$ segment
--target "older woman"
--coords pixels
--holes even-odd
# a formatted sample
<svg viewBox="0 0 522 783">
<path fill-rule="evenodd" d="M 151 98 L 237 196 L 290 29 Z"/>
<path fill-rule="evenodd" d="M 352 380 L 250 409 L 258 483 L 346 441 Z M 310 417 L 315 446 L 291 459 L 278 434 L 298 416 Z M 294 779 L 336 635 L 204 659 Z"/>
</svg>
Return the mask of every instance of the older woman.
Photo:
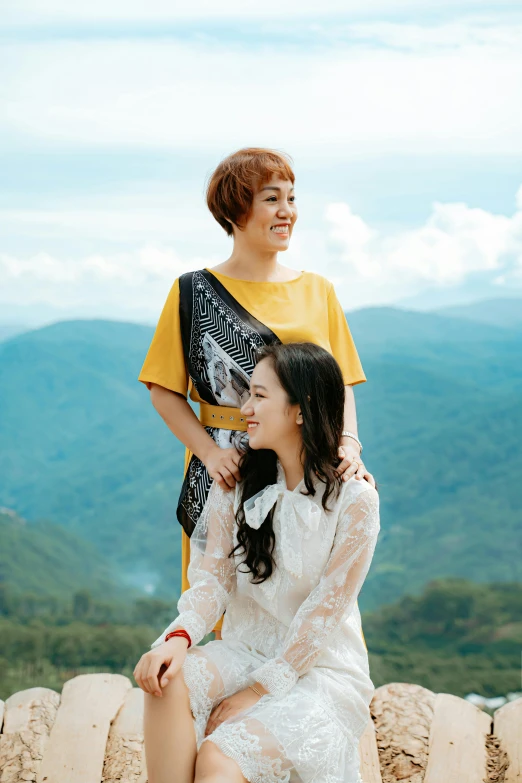
<svg viewBox="0 0 522 783">
<path fill-rule="evenodd" d="M 177 517 L 182 527 L 182 593 L 189 588 L 187 570 L 190 557 L 190 538 L 200 516 L 213 481 L 226 491 L 233 489 L 240 476 L 238 438 L 245 437 L 246 423 L 239 410 L 249 395 L 249 385 L 258 346 L 307 340 L 326 349 L 336 358 L 342 370 L 345 387 L 344 429 L 339 444 L 342 461 L 338 468 L 345 481 L 353 477 L 375 483 L 360 458 L 362 446 L 358 438 L 353 386 L 366 380 L 346 319 L 331 282 L 318 274 L 291 269 L 278 263 L 278 253 L 288 248 L 297 216 L 294 187 L 295 177 L 287 156 L 277 151 L 260 148 L 244 148 L 223 159 L 211 176 L 207 188 L 207 202 L 210 212 L 234 242 L 230 258 L 215 267 L 187 273 L 174 280 L 139 377 L 150 390 L 152 403 L 174 435 L 186 445 L 185 476 L 177 507 Z M 187 395 L 201 406 L 199 421 L 187 400 Z M 213 630 L 220 639 L 221 619 Z"/>
</svg>

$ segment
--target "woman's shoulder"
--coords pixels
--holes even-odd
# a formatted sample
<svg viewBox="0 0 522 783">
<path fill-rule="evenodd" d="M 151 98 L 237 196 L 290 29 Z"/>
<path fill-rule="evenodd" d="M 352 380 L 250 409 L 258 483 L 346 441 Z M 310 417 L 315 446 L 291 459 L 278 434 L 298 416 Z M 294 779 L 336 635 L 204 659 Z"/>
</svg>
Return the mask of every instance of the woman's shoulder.
<svg viewBox="0 0 522 783">
<path fill-rule="evenodd" d="M 346 481 L 341 481 L 338 493 L 331 496 L 327 503 L 329 511 L 324 513 L 331 513 L 335 519 L 342 514 L 352 505 L 363 502 L 369 507 L 379 507 L 379 495 L 377 491 L 369 482 L 364 479 L 356 479 L 353 477 Z M 314 503 L 322 508 L 322 498 L 326 487 L 322 481 L 316 480 L 316 493 L 312 496 L 306 496 Z"/>
<path fill-rule="evenodd" d="M 333 288 L 333 284 L 329 279 L 322 275 L 318 273 L 310 271 L 303 271 L 303 277 L 309 285 L 317 286 L 323 288 L 328 294 Z"/>
<path fill-rule="evenodd" d="M 338 502 L 341 510 L 347 510 L 352 504 L 364 502 L 368 507 L 379 509 L 379 492 L 365 479 L 357 479 L 353 477 L 345 482 L 343 481 L 339 495 Z"/>
</svg>

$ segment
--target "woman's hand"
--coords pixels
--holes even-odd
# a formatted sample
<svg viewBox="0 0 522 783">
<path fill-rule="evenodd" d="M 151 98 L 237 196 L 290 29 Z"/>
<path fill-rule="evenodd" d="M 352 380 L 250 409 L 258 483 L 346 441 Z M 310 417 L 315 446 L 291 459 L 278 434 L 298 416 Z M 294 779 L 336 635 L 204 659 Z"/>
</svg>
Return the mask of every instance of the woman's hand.
<svg viewBox="0 0 522 783">
<path fill-rule="evenodd" d="M 214 443 L 207 456 L 202 460 L 211 478 L 215 480 L 223 490 L 232 490 L 240 479 L 239 463 L 241 454 L 235 447 L 223 448 Z"/>
<path fill-rule="evenodd" d="M 352 438 L 344 437 L 339 448 L 338 453 L 342 460 L 337 468 L 337 472 L 341 475 L 345 482 L 354 475 L 357 480 L 366 479 L 375 488 L 375 480 L 372 474 L 369 473 L 361 459 L 359 449 L 356 442 Z"/>
<path fill-rule="evenodd" d="M 225 699 L 216 706 L 209 717 L 205 732 L 205 737 L 210 734 L 224 721 L 247 709 L 258 701 L 261 697 L 256 694 L 251 688 L 248 687 L 240 691 Z"/>
<path fill-rule="evenodd" d="M 166 642 L 148 651 L 142 655 L 135 668 L 133 674 L 137 685 L 146 692 L 160 697 L 163 695 L 160 687 L 166 687 L 180 669 L 185 659 L 188 646 L 188 641 L 183 637 L 172 637 Z M 158 676 L 163 668 L 161 678 Z"/>
</svg>

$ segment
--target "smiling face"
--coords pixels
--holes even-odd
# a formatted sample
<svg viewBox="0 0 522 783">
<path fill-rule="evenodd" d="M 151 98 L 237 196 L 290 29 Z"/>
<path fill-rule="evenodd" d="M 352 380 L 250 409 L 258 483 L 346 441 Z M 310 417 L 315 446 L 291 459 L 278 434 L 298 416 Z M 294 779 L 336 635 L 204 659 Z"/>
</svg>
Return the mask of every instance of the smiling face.
<svg viewBox="0 0 522 783">
<path fill-rule="evenodd" d="M 287 394 L 282 386 L 269 358 L 265 358 L 256 365 L 252 374 L 250 386 L 250 396 L 241 409 L 241 413 L 247 420 L 247 427 L 250 447 L 254 449 L 273 449 L 277 454 L 282 446 L 286 447 L 300 444 L 301 437 L 302 416 L 299 404 L 290 404 Z"/>
<path fill-rule="evenodd" d="M 288 248 L 294 224 L 297 219 L 297 209 L 295 202 L 294 186 L 291 181 L 282 179 L 274 174 L 269 182 L 260 186 L 253 198 L 251 213 L 241 232 L 234 227 L 235 236 L 241 235 L 250 246 L 255 246 L 258 250 L 272 252 L 284 251 Z"/>
</svg>

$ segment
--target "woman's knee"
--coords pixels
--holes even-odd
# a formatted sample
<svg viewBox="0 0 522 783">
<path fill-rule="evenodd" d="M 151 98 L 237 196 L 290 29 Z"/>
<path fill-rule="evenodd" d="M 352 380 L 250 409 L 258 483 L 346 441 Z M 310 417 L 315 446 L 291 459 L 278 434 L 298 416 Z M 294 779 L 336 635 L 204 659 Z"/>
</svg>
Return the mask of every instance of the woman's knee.
<svg viewBox="0 0 522 783">
<path fill-rule="evenodd" d="M 175 694 L 179 696 L 180 692 L 184 694 L 188 697 L 188 687 L 186 683 L 182 667 L 180 667 L 174 676 L 169 682 L 162 690 L 164 697 L 167 693 L 171 695 Z"/>
<path fill-rule="evenodd" d="M 213 781 L 219 781 L 226 780 L 232 783 L 246 783 L 246 779 L 241 772 L 240 768 L 235 760 L 225 755 L 216 744 L 210 740 L 206 740 L 201 745 L 196 760 L 195 779 L 195 783 L 210 783 Z"/>
<path fill-rule="evenodd" d="M 180 668 L 166 686 L 160 688 L 163 696 L 159 696 L 146 692 L 144 693 L 145 705 L 146 710 L 154 709 L 156 707 L 159 709 L 167 702 L 175 700 L 179 703 L 182 701 L 189 702 L 189 691 L 185 681 L 182 669 Z"/>
</svg>

